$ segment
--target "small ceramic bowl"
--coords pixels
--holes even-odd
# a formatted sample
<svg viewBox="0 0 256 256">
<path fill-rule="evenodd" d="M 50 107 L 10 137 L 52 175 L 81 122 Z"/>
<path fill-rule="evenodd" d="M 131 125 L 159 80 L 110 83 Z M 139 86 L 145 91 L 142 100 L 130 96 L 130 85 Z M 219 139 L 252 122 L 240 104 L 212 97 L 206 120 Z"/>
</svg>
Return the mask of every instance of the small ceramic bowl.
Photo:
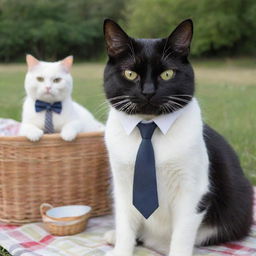
<svg viewBox="0 0 256 256">
<path fill-rule="evenodd" d="M 49 204 L 44 203 L 40 206 L 40 210 L 42 217 L 42 219 L 47 229 L 51 234 L 59 236 L 73 235 L 81 232 L 85 230 L 88 219 L 90 217 L 91 207 L 83 205 L 72 205 L 57 207 L 54 208 L 53 206 Z"/>
</svg>

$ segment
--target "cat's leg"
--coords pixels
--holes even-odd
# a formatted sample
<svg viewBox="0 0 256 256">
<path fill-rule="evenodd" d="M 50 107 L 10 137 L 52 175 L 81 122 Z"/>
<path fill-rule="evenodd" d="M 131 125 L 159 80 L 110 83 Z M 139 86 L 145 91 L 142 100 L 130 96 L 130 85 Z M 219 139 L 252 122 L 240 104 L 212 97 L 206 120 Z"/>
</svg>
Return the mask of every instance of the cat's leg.
<svg viewBox="0 0 256 256">
<path fill-rule="evenodd" d="M 116 236 L 115 230 L 110 230 L 105 233 L 103 238 L 108 244 L 113 245 L 115 244 Z"/>
<path fill-rule="evenodd" d="M 81 121 L 77 120 L 73 121 L 72 121 L 64 125 L 61 131 L 61 136 L 63 140 L 67 141 L 71 141 L 75 139 L 78 133 L 79 133 L 83 130 L 83 126 Z"/>
<path fill-rule="evenodd" d="M 115 231 L 110 231 L 106 233 L 105 237 L 108 243 L 115 243 L 114 249 L 110 251 L 105 255 L 110 256 L 132 256 L 133 252 L 136 242 L 137 232 L 139 228 L 141 218 L 137 211 L 132 204 L 131 192 L 131 188 L 132 184 L 128 184 L 127 180 L 127 176 L 123 173 L 120 175 L 114 175 L 114 188 L 115 210 Z M 122 178 L 119 177 L 124 174 Z M 119 176 L 118 178 L 115 176 Z"/>
<path fill-rule="evenodd" d="M 193 192 L 185 191 L 179 195 L 178 199 L 175 204 L 173 215 L 173 231 L 171 239 L 170 250 L 169 256 L 192 256 L 194 246 L 198 229 L 203 219 L 204 213 L 197 213 L 197 207 L 199 200 L 197 195 L 193 196 Z"/>
<path fill-rule="evenodd" d="M 26 136 L 29 140 L 34 141 L 38 141 L 42 137 L 44 133 L 43 130 L 39 129 L 39 128 L 32 124 L 22 123 L 19 131 L 19 135 L 22 136 Z"/>
<path fill-rule="evenodd" d="M 110 251 L 105 255 L 110 256 L 131 256 L 133 255 L 133 251 L 136 243 L 136 233 L 137 235 L 136 229 L 134 226 L 133 219 L 129 212 L 123 213 L 123 211 L 119 211 L 120 207 L 116 207 L 116 230 L 109 231 L 107 234 L 106 232 L 105 239 L 108 233 L 109 236 L 107 238 L 111 240 L 107 242 L 110 242 L 115 243 L 114 249 Z"/>
</svg>

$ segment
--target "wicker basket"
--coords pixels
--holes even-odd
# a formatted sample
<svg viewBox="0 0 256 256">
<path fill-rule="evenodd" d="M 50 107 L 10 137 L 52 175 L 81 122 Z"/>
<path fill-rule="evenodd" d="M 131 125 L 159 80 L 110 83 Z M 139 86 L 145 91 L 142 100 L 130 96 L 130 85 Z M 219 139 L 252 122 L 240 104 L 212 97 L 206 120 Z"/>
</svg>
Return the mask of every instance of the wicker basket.
<svg viewBox="0 0 256 256">
<path fill-rule="evenodd" d="M 108 189 L 109 183 L 109 168 L 106 151 L 103 139 L 103 133 L 99 132 L 81 133 L 73 142 L 66 142 L 62 140 L 58 134 L 46 135 L 38 142 L 30 142 L 24 137 L 0 137 L 0 221 L 15 224 L 22 224 L 41 220 L 40 211 L 40 205 L 45 202 L 49 203 L 55 206 L 78 204 L 90 205 L 92 208 L 91 216 L 97 216 L 110 213 L 111 202 L 110 202 Z"/>
</svg>

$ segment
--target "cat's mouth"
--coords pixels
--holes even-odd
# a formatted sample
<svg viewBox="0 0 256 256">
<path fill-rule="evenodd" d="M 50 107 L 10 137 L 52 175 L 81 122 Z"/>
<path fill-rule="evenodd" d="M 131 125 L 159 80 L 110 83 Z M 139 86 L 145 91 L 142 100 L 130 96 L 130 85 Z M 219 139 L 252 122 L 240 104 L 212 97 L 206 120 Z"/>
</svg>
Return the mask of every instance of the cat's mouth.
<svg viewBox="0 0 256 256">
<path fill-rule="evenodd" d="M 48 91 L 47 90 L 44 94 L 44 95 L 49 96 L 54 96 L 52 92 Z"/>
</svg>

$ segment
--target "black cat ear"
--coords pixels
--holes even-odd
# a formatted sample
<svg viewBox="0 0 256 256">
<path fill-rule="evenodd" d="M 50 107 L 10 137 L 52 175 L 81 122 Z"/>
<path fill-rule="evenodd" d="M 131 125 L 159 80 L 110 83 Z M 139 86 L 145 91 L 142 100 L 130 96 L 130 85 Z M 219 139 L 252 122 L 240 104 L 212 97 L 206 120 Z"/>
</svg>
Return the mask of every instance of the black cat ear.
<svg viewBox="0 0 256 256">
<path fill-rule="evenodd" d="M 187 19 L 180 23 L 167 39 L 168 40 L 168 44 L 172 50 L 173 49 L 176 52 L 182 55 L 187 55 L 189 54 L 190 46 L 192 40 L 193 32 L 193 23 L 191 19 Z"/>
<path fill-rule="evenodd" d="M 104 32 L 104 36 L 105 38 L 108 55 L 112 57 L 116 56 L 126 50 L 129 46 L 130 42 L 130 38 L 117 23 L 110 19 L 105 19 L 104 22 L 104 29 L 103 27 Z"/>
</svg>

